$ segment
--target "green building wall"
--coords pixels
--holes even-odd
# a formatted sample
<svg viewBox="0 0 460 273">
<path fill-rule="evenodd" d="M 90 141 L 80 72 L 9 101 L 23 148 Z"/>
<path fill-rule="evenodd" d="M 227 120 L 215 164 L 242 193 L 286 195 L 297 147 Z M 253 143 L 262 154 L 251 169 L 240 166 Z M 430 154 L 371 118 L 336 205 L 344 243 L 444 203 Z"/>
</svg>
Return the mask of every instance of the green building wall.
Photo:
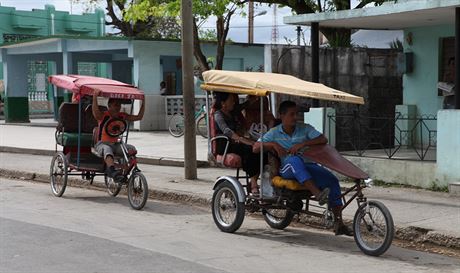
<svg viewBox="0 0 460 273">
<path fill-rule="evenodd" d="M 90 13 L 79 15 L 72 15 L 64 11 L 57 11 L 53 5 L 45 5 L 44 9 L 35 9 L 31 11 L 27 11 L 17 10 L 13 7 L 8 7 L 0 6 L 0 37 L 0 44 L 15 41 L 7 39 L 15 37 L 19 39 L 57 35 L 87 36 L 96 37 L 105 35 L 104 14 L 103 10 L 98 10 L 94 13 Z"/>
<path fill-rule="evenodd" d="M 454 29 L 454 25 L 440 25 L 442 26 L 409 28 L 404 30 L 404 37 L 408 37 L 410 32 L 412 35 L 412 45 L 409 45 L 406 40 L 404 44 L 404 48 L 405 52 L 413 52 L 414 56 L 414 69 L 412 73 L 406 73 L 403 77 L 403 103 L 407 105 L 417 105 L 417 115 L 424 116 L 430 115 L 435 116 L 442 107 L 442 103 L 443 97 L 438 96 L 438 91 L 437 84 L 439 80 L 439 74 L 441 47 L 441 38 L 450 37 L 455 36 Z"/>
<path fill-rule="evenodd" d="M 133 79 L 133 83 L 149 94 L 160 94 L 160 84 L 163 77 L 160 64 L 162 59 L 169 57 L 176 57 L 180 58 L 181 54 L 181 43 L 176 41 L 174 42 L 163 41 L 157 43 L 149 41 L 133 40 L 133 66 L 135 78 Z M 243 71 L 249 68 L 256 70 L 260 66 L 264 66 L 264 47 L 260 45 L 253 45 L 249 46 L 241 44 L 228 44 L 225 48 L 224 69 L 229 70 Z M 216 53 L 216 45 L 212 43 L 202 43 L 202 49 L 206 57 L 214 57 Z M 182 77 L 178 69 L 177 80 L 180 81 Z M 196 86 L 196 94 L 205 94 L 198 90 L 198 83 Z"/>
<path fill-rule="evenodd" d="M 97 10 L 93 13 L 78 15 L 72 15 L 64 11 L 57 11 L 53 5 L 45 5 L 44 9 L 34 9 L 30 11 L 17 10 L 13 7 L 0 6 L 0 45 L 30 39 L 41 37 L 46 37 L 56 35 L 63 35 L 87 37 L 99 37 L 105 35 L 105 16 L 103 10 Z M 16 95 L 4 97 L 5 103 L 5 118 L 10 122 L 27 122 L 29 119 L 29 100 L 27 94 L 20 96 Z M 48 99 L 52 100 L 52 89 L 48 87 Z M 3 79 L 3 66 L 0 62 L 0 79 Z M 48 75 L 53 73 L 49 69 Z M 63 98 L 68 100 L 70 98 Z"/>
</svg>

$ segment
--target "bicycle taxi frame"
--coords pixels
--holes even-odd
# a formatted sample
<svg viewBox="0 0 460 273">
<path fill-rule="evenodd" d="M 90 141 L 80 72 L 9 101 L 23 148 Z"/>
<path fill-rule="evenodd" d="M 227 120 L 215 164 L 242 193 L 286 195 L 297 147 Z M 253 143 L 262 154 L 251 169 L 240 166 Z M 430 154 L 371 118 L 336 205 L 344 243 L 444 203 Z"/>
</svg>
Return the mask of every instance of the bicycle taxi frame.
<svg viewBox="0 0 460 273">
<path fill-rule="evenodd" d="M 226 92 L 241 95 L 252 95 L 260 97 L 265 97 L 272 93 L 356 104 L 364 104 L 364 99 L 338 90 L 333 89 L 321 84 L 304 81 L 292 76 L 279 74 L 258 72 L 240 72 L 211 70 L 203 73 L 205 83 L 201 87 L 206 93 L 206 105 L 208 114 L 208 157 L 218 165 L 229 168 L 237 168 L 237 176 L 222 176 L 217 179 L 213 187 L 212 210 L 214 222 L 221 231 L 233 233 L 239 229 L 244 219 L 245 211 L 252 212 L 262 212 L 264 219 L 270 227 L 277 229 L 283 229 L 289 226 L 295 215 L 306 214 L 312 216 L 319 217 L 325 228 L 331 228 L 335 222 L 332 212 L 328 205 L 318 206 L 312 198 L 312 194 L 296 181 L 284 179 L 277 175 L 270 175 L 269 165 L 264 167 L 264 151 L 260 151 L 260 196 L 250 195 L 250 187 L 247 175 L 240 175 L 241 161 L 236 154 L 227 154 L 227 148 L 230 140 L 226 136 L 220 135 L 215 135 L 215 126 L 212 116 L 214 112 L 210 104 L 210 95 L 214 92 Z M 372 181 L 366 173 L 342 156 L 334 147 L 327 145 L 321 145 L 311 146 L 303 152 L 303 156 L 307 157 L 311 160 L 354 181 L 354 185 L 343 191 L 340 197 L 344 203 L 342 210 L 349 206 L 356 199 L 358 207 L 353 220 L 353 231 L 355 241 L 360 249 L 367 255 L 378 256 L 384 253 L 391 245 L 394 235 L 394 226 L 392 217 L 389 211 L 381 202 L 368 200 L 364 195 L 363 189 L 371 186 Z M 227 139 L 227 145 L 223 155 L 216 155 L 214 147 L 216 139 Z M 264 99 L 260 99 L 260 109 L 264 109 Z M 260 121 L 263 124 L 264 114 L 261 110 Z"/>
<path fill-rule="evenodd" d="M 59 119 L 55 134 L 56 144 L 55 152 L 50 167 L 51 191 L 56 197 L 61 197 L 65 191 L 69 176 L 80 176 L 92 184 L 95 176 L 103 176 L 109 195 L 116 197 L 124 184 L 127 186 L 128 198 L 131 207 L 135 209 L 142 209 L 145 205 L 148 198 L 148 185 L 145 177 L 138 168 L 136 157 L 137 151 L 128 149 L 126 145 L 129 133 L 129 125 L 124 119 L 110 118 L 105 121 L 105 129 L 107 134 L 112 137 L 117 137 L 122 152 L 122 156 L 115 155 L 115 168 L 119 170 L 122 178 L 116 181 L 105 174 L 105 164 L 103 159 L 94 148 L 101 134 L 98 124 L 92 113 L 92 104 L 83 104 L 83 97 L 92 97 L 95 90 L 101 91 L 99 96 L 109 99 L 120 99 L 124 105 L 131 105 L 131 114 L 135 100 L 144 98 L 144 93 L 135 87 L 115 80 L 89 76 L 75 75 L 53 75 L 49 77 L 49 82 L 54 85 L 55 91 L 57 87 L 71 91 L 78 102 L 64 103 L 59 107 Z M 107 109 L 103 106 L 98 106 L 102 111 Z M 58 145 L 62 147 L 62 151 L 58 151 Z"/>
</svg>

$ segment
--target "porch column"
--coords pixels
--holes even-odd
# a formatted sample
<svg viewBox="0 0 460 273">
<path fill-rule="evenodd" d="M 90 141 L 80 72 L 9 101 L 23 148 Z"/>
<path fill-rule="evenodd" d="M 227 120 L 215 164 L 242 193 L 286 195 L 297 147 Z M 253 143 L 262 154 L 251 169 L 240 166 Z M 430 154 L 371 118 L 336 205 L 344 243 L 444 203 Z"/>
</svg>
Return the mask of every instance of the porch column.
<svg viewBox="0 0 460 273">
<path fill-rule="evenodd" d="M 460 7 L 456 8 L 455 30 L 456 37 L 455 38 L 455 109 L 460 109 Z"/>
<path fill-rule="evenodd" d="M 4 114 L 5 112 L 5 120 L 7 123 L 22 122 L 30 122 L 29 117 L 29 104 L 27 80 L 28 69 L 27 64 L 27 56 L 21 55 L 6 55 L 6 53 L 2 59 L 4 66 L 4 78 L 6 81 Z"/>
<path fill-rule="evenodd" d="M 311 25 L 311 60 L 312 78 L 312 82 L 319 83 L 319 23 L 317 22 L 312 22 Z M 312 107 L 318 107 L 319 105 L 319 101 L 315 99 L 313 103 Z"/>
</svg>

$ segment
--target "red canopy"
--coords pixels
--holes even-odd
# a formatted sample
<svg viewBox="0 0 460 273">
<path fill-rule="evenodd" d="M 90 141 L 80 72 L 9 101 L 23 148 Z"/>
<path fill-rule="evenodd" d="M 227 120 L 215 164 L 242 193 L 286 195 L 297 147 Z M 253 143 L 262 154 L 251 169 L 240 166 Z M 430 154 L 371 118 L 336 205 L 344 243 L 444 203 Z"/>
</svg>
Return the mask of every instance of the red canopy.
<svg viewBox="0 0 460 273">
<path fill-rule="evenodd" d="M 60 88 L 66 89 L 81 96 L 86 95 L 92 96 L 94 90 L 101 90 L 101 96 L 109 98 L 126 99 L 144 99 L 144 92 L 131 85 L 121 82 L 109 79 L 97 77 L 81 75 L 52 75 L 48 77 L 50 83 Z"/>
</svg>

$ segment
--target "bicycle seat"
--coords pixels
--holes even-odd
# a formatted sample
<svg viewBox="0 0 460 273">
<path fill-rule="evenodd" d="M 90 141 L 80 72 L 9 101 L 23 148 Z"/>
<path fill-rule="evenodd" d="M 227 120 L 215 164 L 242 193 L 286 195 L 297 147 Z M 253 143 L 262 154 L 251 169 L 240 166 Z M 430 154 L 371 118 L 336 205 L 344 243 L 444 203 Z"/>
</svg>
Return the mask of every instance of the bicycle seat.
<svg viewBox="0 0 460 273">
<path fill-rule="evenodd" d="M 295 180 L 285 179 L 280 176 L 276 176 L 272 178 L 272 185 L 275 187 L 279 188 L 283 188 L 294 191 L 303 191 L 308 190 L 306 186 L 301 184 Z"/>
</svg>

